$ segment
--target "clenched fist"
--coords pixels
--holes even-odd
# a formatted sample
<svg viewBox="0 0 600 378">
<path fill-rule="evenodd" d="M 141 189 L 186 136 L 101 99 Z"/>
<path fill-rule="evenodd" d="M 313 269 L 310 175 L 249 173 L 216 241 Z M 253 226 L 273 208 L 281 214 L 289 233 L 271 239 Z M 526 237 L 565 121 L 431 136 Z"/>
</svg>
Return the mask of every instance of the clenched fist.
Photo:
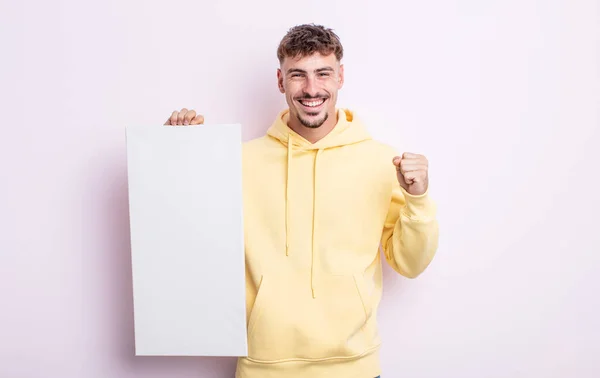
<svg viewBox="0 0 600 378">
<path fill-rule="evenodd" d="M 396 167 L 398 180 L 400 184 L 409 194 L 416 195 L 424 194 L 428 188 L 428 161 L 425 156 L 412 153 L 404 153 L 401 157 L 399 156 L 394 157 L 393 163 Z"/>
<path fill-rule="evenodd" d="M 201 115 L 197 115 L 194 110 L 188 110 L 184 108 L 179 111 L 174 111 L 167 121 L 166 121 L 164 125 L 196 125 L 203 124 L 205 118 Z"/>
</svg>

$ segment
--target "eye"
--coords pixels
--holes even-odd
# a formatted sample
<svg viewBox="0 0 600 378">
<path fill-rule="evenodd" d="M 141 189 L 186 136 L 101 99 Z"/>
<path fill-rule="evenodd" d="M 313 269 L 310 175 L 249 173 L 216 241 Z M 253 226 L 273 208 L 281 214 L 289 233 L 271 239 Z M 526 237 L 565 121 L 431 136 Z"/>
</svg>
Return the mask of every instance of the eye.
<svg viewBox="0 0 600 378">
<path fill-rule="evenodd" d="M 329 77 L 330 75 L 331 74 L 327 72 L 323 72 L 318 75 L 321 77 Z"/>
</svg>

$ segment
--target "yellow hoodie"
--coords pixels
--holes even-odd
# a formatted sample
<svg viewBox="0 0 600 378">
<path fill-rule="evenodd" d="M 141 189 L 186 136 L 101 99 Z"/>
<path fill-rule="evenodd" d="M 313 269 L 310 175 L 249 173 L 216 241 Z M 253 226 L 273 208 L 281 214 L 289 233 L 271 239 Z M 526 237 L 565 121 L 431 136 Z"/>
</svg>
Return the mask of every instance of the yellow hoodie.
<svg viewBox="0 0 600 378">
<path fill-rule="evenodd" d="M 412 196 L 400 187 L 392 161 L 397 152 L 387 145 L 374 141 L 350 111 L 339 108 L 337 126 L 324 138 L 313 145 L 287 126 L 288 110 L 281 112 L 265 136 L 243 143 L 243 188 L 246 267 L 246 285 L 249 355 L 238 360 L 236 378 L 373 378 L 380 374 L 378 351 L 380 343 L 376 320 L 382 289 L 381 243 L 386 260 L 394 270 L 407 277 L 416 277 L 428 266 L 438 247 L 438 226 L 435 215 L 435 206 L 427 194 Z"/>
</svg>

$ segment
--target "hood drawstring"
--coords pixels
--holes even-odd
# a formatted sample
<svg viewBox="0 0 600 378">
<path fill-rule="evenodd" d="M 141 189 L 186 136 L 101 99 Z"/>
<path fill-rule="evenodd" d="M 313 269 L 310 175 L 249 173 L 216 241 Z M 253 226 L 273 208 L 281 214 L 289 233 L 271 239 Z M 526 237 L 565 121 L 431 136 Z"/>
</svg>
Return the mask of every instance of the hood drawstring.
<svg viewBox="0 0 600 378">
<path fill-rule="evenodd" d="M 324 149 L 318 149 L 314 161 L 313 186 L 313 208 L 312 231 L 311 254 L 311 291 L 313 298 L 316 298 L 315 286 L 315 266 L 317 265 L 316 261 L 318 254 L 315 253 L 316 243 L 316 231 L 315 222 L 317 206 L 317 202 L 316 197 L 318 192 L 317 187 L 317 177 L 318 157 Z M 292 157 L 293 151 L 292 146 L 293 142 L 292 138 L 292 134 L 288 134 L 287 151 L 287 161 L 285 203 L 285 234 L 286 256 L 289 256 L 289 250 L 290 244 L 289 240 L 290 236 L 290 222 L 289 199 Z"/>
<path fill-rule="evenodd" d="M 315 268 L 317 265 L 317 261 L 318 253 L 315 253 L 316 245 L 315 240 L 316 242 L 316 230 L 315 223 L 317 207 L 317 199 L 316 199 L 318 191 L 317 188 L 317 166 L 318 158 L 321 153 L 324 149 L 318 149 L 315 156 L 314 165 L 313 190 L 313 211 L 312 234 L 311 259 L 312 259 L 311 266 L 311 289 L 313 298 L 316 298 L 315 270 Z"/>
<path fill-rule="evenodd" d="M 290 133 L 288 136 L 287 151 L 286 183 L 285 204 L 285 221 L 286 233 L 285 237 L 286 249 L 286 256 L 289 256 L 289 202 L 290 180 L 291 161 L 292 155 L 292 136 Z"/>
<path fill-rule="evenodd" d="M 319 246 L 317 240 L 318 234 L 316 218 L 316 213 L 321 204 L 317 202 L 317 197 L 321 183 L 317 183 L 318 165 L 319 158 L 324 150 L 362 142 L 372 138 L 359 120 L 355 119 L 353 112 L 347 109 L 340 109 L 336 110 L 337 123 L 334 129 L 326 136 L 315 143 L 310 143 L 292 130 L 287 125 L 290 114 L 288 108 L 280 113 L 267 131 L 267 135 L 277 140 L 287 148 L 287 162 L 285 184 L 285 255 L 290 257 L 291 249 L 290 241 L 292 229 L 291 225 L 290 202 L 292 194 L 291 187 L 293 180 L 292 167 L 294 150 L 314 152 L 313 189 L 313 208 L 311 254 L 310 281 L 312 298 L 316 298 L 316 276 L 318 268 Z"/>
</svg>

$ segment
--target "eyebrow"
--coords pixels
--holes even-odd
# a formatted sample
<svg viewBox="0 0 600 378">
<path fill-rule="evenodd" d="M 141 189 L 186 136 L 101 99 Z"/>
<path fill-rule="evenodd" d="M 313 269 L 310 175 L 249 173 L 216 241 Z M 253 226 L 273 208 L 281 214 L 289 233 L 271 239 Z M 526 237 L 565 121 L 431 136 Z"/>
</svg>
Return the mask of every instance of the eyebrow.
<svg viewBox="0 0 600 378">
<path fill-rule="evenodd" d="M 315 70 L 315 73 L 326 72 L 334 72 L 334 69 L 331 67 L 324 67 Z M 292 68 L 287 71 L 288 74 L 296 72 L 297 73 L 307 73 L 307 71 L 300 69 L 296 68 Z"/>
</svg>

